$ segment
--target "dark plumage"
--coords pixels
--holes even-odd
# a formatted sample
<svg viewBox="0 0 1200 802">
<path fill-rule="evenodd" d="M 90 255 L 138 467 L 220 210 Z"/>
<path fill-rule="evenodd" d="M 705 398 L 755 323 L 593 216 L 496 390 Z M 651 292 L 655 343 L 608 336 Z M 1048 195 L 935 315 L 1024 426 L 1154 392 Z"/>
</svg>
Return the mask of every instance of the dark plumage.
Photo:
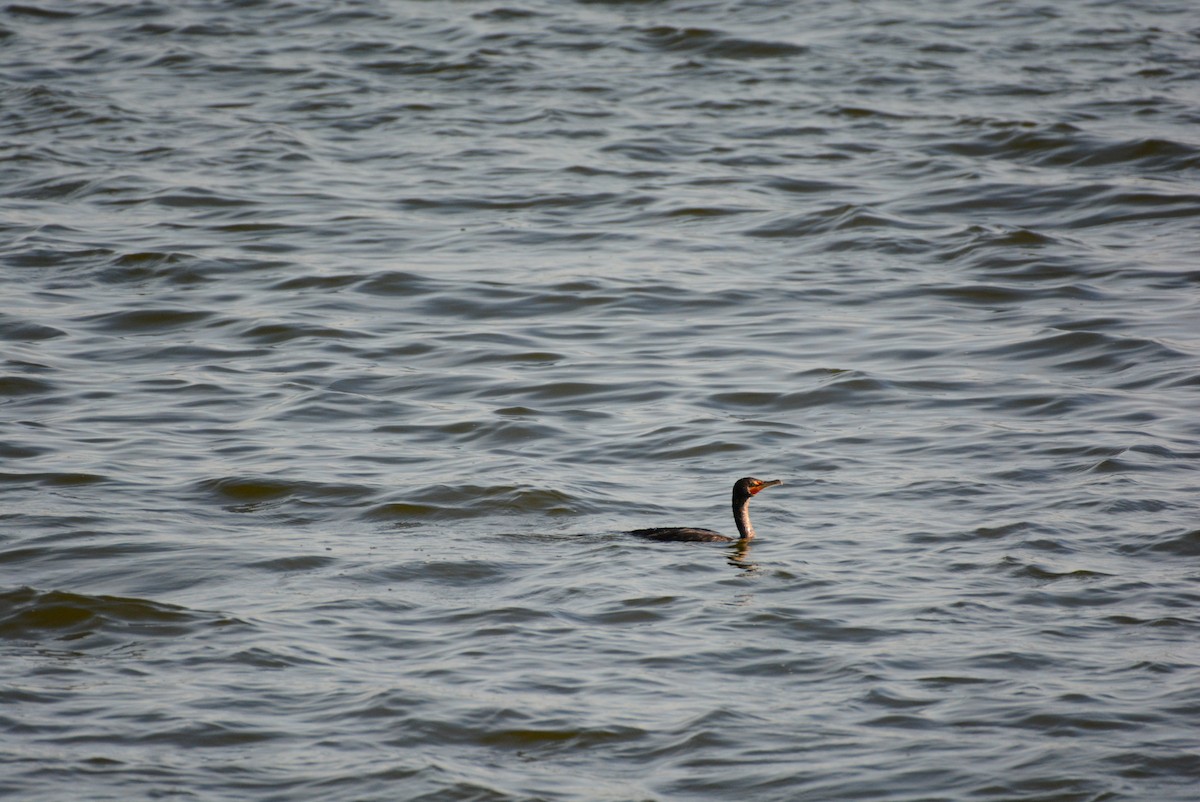
<svg viewBox="0 0 1200 802">
<path fill-rule="evenodd" d="M 732 498 L 733 515 L 740 537 L 736 539 L 711 530 L 701 528 L 679 527 L 650 528 L 634 530 L 628 533 L 645 539 L 663 542 L 732 542 L 736 540 L 749 540 L 755 536 L 748 512 L 749 499 L 767 487 L 783 484 L 781 480 L 760 480 L 750 477 L 746 477 L 737 481 L 733 487 Z"/>
</svg>

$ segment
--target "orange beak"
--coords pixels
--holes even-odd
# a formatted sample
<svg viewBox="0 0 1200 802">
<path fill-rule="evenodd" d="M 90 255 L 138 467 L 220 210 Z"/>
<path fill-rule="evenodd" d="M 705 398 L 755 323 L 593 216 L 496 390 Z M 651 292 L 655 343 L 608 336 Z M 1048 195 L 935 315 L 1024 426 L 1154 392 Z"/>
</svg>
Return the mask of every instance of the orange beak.
<svg viewBox="0 0 1200 802">
<path fill-rule="evenodd" d="M 762 481 L 750 486 L 748 489 L 751 495 L 755 495 L 762 490 L 772 486 L 781 485 L 783 480 L 770 480 L 768 481 Z"/>
</svg>

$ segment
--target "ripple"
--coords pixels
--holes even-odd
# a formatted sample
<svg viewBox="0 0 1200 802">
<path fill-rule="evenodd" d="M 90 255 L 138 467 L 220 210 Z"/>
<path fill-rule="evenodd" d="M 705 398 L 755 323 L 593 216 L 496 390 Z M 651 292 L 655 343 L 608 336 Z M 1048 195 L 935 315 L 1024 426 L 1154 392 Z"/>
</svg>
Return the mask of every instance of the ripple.
<svg viewBox="0 0 1200 802">
<path fill-rule="evenodd" d="M 848 405 L 857 406 L 882 403 L 894 388 L 886 381 L 852 372 L 834 377 L 822 385 L 808 390 L 789 393 L 768 393 L 748 391 L 718 393 L 710 396 L 710 404 L 722 408 L 732 406 L 780 411 L 798 410 L 829 405 Z"/>
<path fill-rule="evenodd" d="M 255 476 L 238 475 L 203 480 L 197 483 L 196 489 L 221 501 L 233 504 L 232 510 L 248 512 L 260 509 L 266 504 L 287 499 L 314 502 L 318 500 L 325 505 L 356 502 L 372 492 L 368 487 L 352 484 L 330 484 Z"/>
<path fill-rule="evenodd" d="M 39 472 L 37 473 L 0 473 L 0 482 L 8 482 L 24 484 L 31 483 L 49 487 L 68 487 L 98 484 L 110 481 L 108 477 L 102 475 L 79 472 Z"/>
<path fill-rule="evenodd" d="M 697 52 L 714 58 L 742 59 L 783 58 L 800 55 L 807 52 L 807 48 L 799 45 L 778 41 L 749 40 L 726 35 L 717 31 L 699 28 L 677 28 L 669 26 L 657 26 L 639 31 L 639 39 L 648 46 L 665 51 L 686 53 Z"/>
<path fill-rule="evenodd" d="M 365 513 L 367 519 L 405 522 L 451 520 L 500 515 L 531 514 L 562 516 L 577 514 L 584 503 L 556 489 L 501 485 L 488 487 L 465 483 L 461 485 L 432 485 L 412 490 L 412 497 L 421 501 L 396 501 L 375 506 Z"/>
<path fill-rule="evenodd" d="M 1184 354 L 1162 343 L 1142 338 L 1112 335 L 1100 332 L 1071 331 L 1060 333 L 1053 333 L 996 348 L 992 352 L 1010 359 L 1026 360 L 1040 358 L 1051 359 L 1056 366 L 1069 370 L 1102 370 L 1117 372 L 1131 369 L 1148 361 L 1156 363 L 1184 358 Z"/>
<path fill-rule="evenodd" d="M 74 648 L 85 648 L 150 637 L 177 637 L 215 626 L 225 626 L 240 623 L 234 619 L 142 599 L 107 596 L 96 596 L 60 591 L 40 591 L 25 587 L 0 592 L 0 638 L 22 641 L 72 642 Z"/>
<path fill-rule="evenodd" d="M 791 216 L 751 228 L 744 232 L 745 236 L 770 238 L 785 237 L 805 237 L 842 232 L 852 233 L 860 237 L 863 230 L 890 229 L 911 230 L 920 228 L 924 225 L 916 221 L 880 212 L 868 207 L 848 204 L 831 207 L 797 216 Z"/>
<path fill-rule="evenodd" d="M 29 321 L 11 318 L 4 314 L 0 319 L 0 338 L 12 342 L 32 342 L 66 336 L 66 330 Z"/>
<path fill-rule="evenodd" d="M 51 382 L 23 376 L 0 376 L 0 396 L 10 397 L 33 396 L 38 396 L 50 394 L 56 389 L 55 384 Z"/>
<path fill-rule="evenodd" d="M 1184 557 L 1192 557 L 1200 555 L 1200 529 L 1174 533 L 1158 537 L 1151 543 L 1124 547 L 1126 551 L 1136 552 L 1146 550 L 1178 555 Z"/>
<path fill-rule="evenodd" d="M 212 313 L 203 311 L 161 308 L 105 314 L 90 318 L 86 321 L 99 330 L 117 333 L 133 333 L 154 332 L 186 327 L 211 317 Z"/>
</svg>

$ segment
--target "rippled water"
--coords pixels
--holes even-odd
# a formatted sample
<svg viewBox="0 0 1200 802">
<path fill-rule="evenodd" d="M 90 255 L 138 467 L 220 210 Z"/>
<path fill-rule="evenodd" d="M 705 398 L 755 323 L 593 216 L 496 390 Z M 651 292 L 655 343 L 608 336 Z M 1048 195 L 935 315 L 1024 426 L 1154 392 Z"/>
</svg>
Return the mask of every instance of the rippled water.
<svg viewBox="0 0 1200 802">
<path fill-rule="evenodd" d="M 0 354 L 0 794 L 16 799 L 627 800 L 1193 800 L 1200 780 L 1200 479 L 1200 20 L 1190 2 L 548 2 L 35 1 L 0 8 Z M 785 481 L 755 500 L 752 546 L 643 543 L 621 533 L 644 525 L 698 525 L 729 531 L 728 487 L 744 474 Z"/>
</svg>

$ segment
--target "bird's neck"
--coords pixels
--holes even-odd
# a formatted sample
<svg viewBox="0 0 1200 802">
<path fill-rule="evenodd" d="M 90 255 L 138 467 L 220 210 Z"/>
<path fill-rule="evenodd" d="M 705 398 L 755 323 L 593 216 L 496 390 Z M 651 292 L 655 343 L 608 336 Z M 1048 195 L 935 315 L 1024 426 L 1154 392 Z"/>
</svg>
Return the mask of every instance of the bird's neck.
<svg viewBox="0 0 1200 802">
<path fill-rule="evenodd" d="M 733 514 L 735 522 L 741 538 L 747 540 L 753 538 L 755 534 L 749 515 L 748 509 L 750 497 L 747 497 L 740 500 L 736 498 L 733 499 Z"/>
</svg>

